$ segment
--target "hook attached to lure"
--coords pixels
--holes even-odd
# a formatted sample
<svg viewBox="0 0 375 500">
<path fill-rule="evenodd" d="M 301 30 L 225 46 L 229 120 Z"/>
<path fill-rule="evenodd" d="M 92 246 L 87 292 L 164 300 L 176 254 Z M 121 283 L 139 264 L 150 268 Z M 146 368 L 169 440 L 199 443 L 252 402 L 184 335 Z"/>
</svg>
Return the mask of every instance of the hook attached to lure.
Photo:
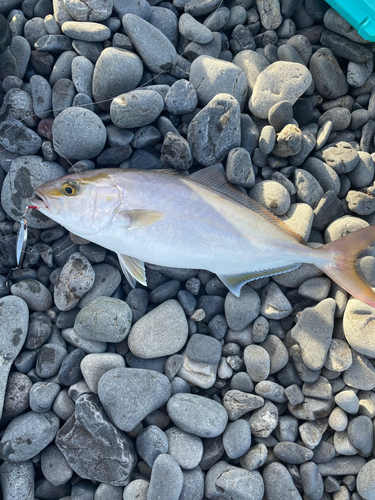
<svg viewBox="0 0 375 500">
<path fill-rule="evenodd" d="M 16 250 L 16 254 L 17 268 L 21 267 L 23 260 L 25 252 L 27 240 L 27 235 L 28 231 L 27 224 L 27 220 L 26 218 L 28 209 L 38 209 L 38 206 L 27 206 L 24 211 L 22 220 L 19 227 L 18 234 Z"/>
</svg>

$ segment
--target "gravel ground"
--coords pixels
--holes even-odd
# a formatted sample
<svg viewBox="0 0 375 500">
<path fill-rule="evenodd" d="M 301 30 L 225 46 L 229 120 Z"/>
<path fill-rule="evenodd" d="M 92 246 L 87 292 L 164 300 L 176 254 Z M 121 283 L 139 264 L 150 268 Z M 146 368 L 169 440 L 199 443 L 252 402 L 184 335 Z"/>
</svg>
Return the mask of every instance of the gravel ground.
<svg viewBox="0 0 375 500">
<path fill-rule="evenodd" d="M 213 274 L 203 270 L 171 269 L 148 264 L 146 272 L 148 287 L 130 288 L 113 253 L 74 235 L 37 212 L 30 210 L 28 245 L 22 269 L 16 269 L 15 239 L 23 211 L 39 184 L 71 172 L 107 167 L 154 169 L 175 168 L 183 174 L 221 162 L 230 181 L 281 218 L 307 242 L 320 246 L 375 222 L 375 74 L 373 70 L 374 44 L 367 42 L 323 0 L 75 0 L 0 0 L 0 115 L 0 298 L 0 429 L 1 485 L 3 500 L 321 500 L 375 500 L 375 448 L 373 444 L 375 408 L 375 310 L 351 297 L 312 265 L 245 285 L 238 299 Z M 375 246 L 365 250 L 357 262 L 358 271 L 375 287 Z M 5 17 L 14 37 L 9 48 L 10 39 Z"/>
</svg>

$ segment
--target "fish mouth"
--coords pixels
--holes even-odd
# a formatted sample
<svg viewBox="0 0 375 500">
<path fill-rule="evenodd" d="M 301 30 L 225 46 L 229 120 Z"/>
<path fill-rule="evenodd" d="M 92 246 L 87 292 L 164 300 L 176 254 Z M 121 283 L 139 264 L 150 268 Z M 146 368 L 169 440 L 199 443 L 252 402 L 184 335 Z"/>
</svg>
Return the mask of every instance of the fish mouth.
<svg viewBox="0 0 375 500">
<path fill-rule="evenodd" d="M 60 199 L 57 207 L 54 201 L 56 200 L 50 200 L 43 192 L 39 187 L 35 191 L 35 197 L 33 197 L 31 201 L 34 206 L 35 204 L 42 213 L 49 214 L 53 215 L 58 213 L 61 209 L 62 204 Z"/>
</svg>

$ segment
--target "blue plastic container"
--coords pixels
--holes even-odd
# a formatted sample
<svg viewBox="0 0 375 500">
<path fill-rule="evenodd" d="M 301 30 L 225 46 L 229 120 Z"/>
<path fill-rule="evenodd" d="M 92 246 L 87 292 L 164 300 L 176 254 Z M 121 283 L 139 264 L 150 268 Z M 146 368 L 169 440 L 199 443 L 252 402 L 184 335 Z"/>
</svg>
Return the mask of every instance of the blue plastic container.
<svg viewBox="0 0 375 500">
<path fill-rule="evenodd" d="M 326 0 L 333 8 L 353 26 L 364 39 L 371 41 L 375 41 L 375 0 Z"/>
</svg>

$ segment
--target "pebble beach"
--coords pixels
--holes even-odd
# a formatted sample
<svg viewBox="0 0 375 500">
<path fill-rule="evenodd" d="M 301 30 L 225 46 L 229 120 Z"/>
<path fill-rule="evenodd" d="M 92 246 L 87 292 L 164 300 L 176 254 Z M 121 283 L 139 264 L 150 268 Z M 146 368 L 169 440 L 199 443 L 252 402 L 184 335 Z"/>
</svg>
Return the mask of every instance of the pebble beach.
<svg viewBox="0 0 375 500">
<path fill-rule="evenodd" d="M 0 0 L 0 486 L 4 500 L 375 500 L 375 309 L 352 297 L 312 264 L 302 264 L 297 270 L 248 282 L 237 298 L 211 271 L 164 267 L 146 263 L 147 286 L 129 286 L 115 253 L 73 234 L 36 210 L 27 211 L 28 237 L 22 267 L 16 267 L 17 234 L 36 187 L 67 174 L 102 168 L 139 169 L 172 169 L 184 176 L 221 163 L 231 184 L 268 209 L 315 249 L 375 223 L 375 44 L 362 38 L 352 26 L 323 0 Z M 360 254 L 355 267 L 370 286 L 375 287 L 375 243 Z"/>
</svg>

